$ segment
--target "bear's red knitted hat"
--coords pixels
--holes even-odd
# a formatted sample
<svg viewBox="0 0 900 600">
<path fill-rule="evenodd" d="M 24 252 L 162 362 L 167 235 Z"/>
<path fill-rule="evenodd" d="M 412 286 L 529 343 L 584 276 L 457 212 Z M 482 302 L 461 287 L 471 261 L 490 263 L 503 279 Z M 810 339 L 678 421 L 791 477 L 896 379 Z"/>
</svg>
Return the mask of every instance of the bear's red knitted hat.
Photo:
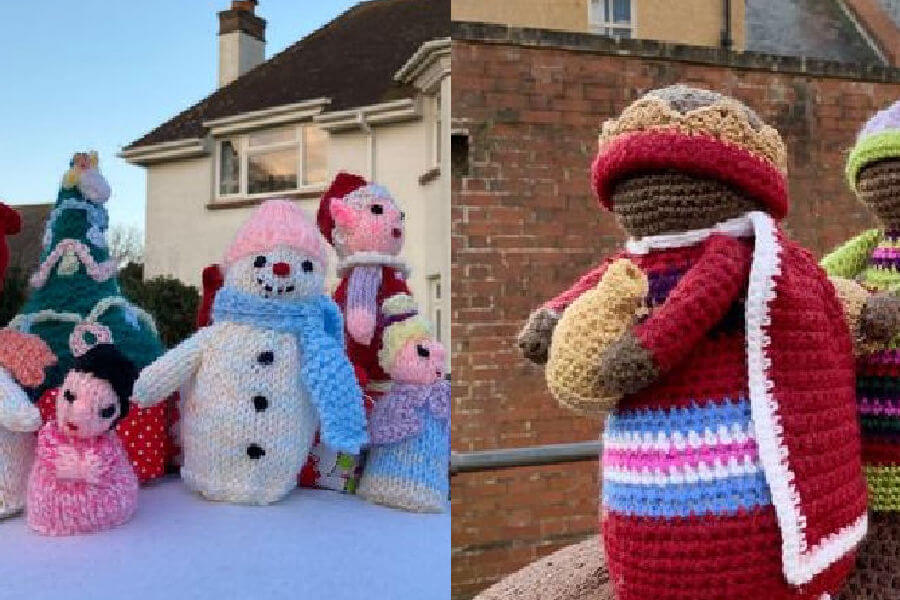
<svg viewBox="0 0 900 600">
<path fill-rule="evenodd" d="M 762 122 L 756 113 L 739 101 L 715 92 L 677 85 L 649 92 L 626 108 L 619 117 L 605 122 L 599 138 L 599 150 L 592 169 L 594 188 L 602 205 L 611 210 L 613 190 L 617 182 L 631 175 L 658 170 L 673 170 L 722 181 L 759 202 L 774 219 L 783 219 L 788 209 L 787 161 L 784 141 L 776 130 Z"/>
<path fill-rule="evenodd" d="M 331 203 L 334 198 L 341 198 L 360 188 L 364 187 L 369 184 L 364 178 L 358 175 L 346 172 L 339 172 L 321 199 L 317 215 L 317 223 L 320 231 L 329 244 L 333 244 L 332 232 L 335 224 L 331 211 Z"/>
<path fill-rule="evenodd" d="M 22 224 L 19 213 L 5 204 L 0 203 L 0 291 L 4 290 L 3 289 L 6 272 L 9 262 L 9 251 L 5 237 L 14 235 L 20 232 Z"/>
</svg>

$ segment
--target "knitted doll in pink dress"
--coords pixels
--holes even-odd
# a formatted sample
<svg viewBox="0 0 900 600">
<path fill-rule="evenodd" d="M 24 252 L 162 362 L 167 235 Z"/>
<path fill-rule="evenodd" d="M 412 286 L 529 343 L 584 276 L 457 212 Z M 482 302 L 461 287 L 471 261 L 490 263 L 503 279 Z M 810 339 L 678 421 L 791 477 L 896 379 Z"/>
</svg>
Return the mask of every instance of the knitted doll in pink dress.
<svg viewBox="0 0 900 600">
<path fill-rule="evenodd" d="M 137 503 L 138 480 L 114 428 L 117 423 L 127 412 L 137 370 L 112 345 L 99 344 L 76 359 L 72 370 L 67 374 L 57 398 L 56 419 L 45 424 L 39 432 L 35 461 L 29 478 L 26 513 L 29 526 L 39 533 L 49 535 L 67 535 L 96 532 L 123 524 L 134 515 Z"/>
</svg>

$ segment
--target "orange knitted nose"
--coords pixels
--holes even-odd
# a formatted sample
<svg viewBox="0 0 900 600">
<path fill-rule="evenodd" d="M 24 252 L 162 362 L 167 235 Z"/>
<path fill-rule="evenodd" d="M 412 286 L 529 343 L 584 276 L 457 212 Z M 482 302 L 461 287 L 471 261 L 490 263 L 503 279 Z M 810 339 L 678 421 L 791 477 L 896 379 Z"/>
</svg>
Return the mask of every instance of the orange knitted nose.
<svg viewBox="0 0 900 600">
<path fill-rule="evenodd" d="M 290 273 L 290 264 L 283 262 L 278 262 L 273 265 L 273 272 L 276 276 L 283 277 L 287 277 Z"/>
</svg>

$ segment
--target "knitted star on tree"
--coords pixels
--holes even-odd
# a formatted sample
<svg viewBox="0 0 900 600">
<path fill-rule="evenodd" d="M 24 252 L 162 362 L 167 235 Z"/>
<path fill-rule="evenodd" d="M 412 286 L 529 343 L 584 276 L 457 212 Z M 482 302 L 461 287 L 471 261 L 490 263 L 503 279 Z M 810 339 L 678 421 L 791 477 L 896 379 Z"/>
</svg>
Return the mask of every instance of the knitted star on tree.
<svg viewBox="0 0 900 600">
<path fill-rule="evenodd" d="M 98 343 L 111 343 L 138 368 L 142 368 L 162 354 L 163 348 L 152 317 L 143 310 L 129 303 L 121 294 L 116 274 L 118 265 L 111 259 L 107 243 L 108 214 L 104 206 L 110 195 L 110 188 L 100 172 L 96 153 L 78 153 L 73 158 L 61 184 L 56 203 L 46 225 L 40 264 L 30 280 L 32 290 L 21 313 L 14 318 L 9 326 L 38 335 L 48 344 L 58 359 L 57 365 L 48 369 L 44 383 L 36 392 L 44 419 L 53 418 L 55 390 L 73 364 L 73 359 Z M 167 432 L 167 406 L 163 404 L 144 410 L 135 408 L 118 424 L 117 429 L 139 478 L 143 482 L 162 475 L 170 448 Z"/>
</svg>

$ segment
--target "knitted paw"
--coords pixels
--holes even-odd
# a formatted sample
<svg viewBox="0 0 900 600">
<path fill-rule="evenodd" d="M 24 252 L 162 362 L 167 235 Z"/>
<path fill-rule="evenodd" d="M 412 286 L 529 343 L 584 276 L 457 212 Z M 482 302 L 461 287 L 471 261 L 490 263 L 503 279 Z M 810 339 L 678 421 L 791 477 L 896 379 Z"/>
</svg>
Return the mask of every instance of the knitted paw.
<svg viewBox="0 0 900 600">
<path fill-rule="evenodd" d="M 868 342 L 888 342 L 900 333 L 900 298 L 892 293 L 879 293 L 869 297 L 862 311 L 860 323 L 860 332 L 864 340 Z"/>
<path fill-rule="evenodd" d="M 610 392 L 624 395 L 637 392 L 656 380 L 658 376 L 658 370 L 650 352 L 642 346 L 632 332 L 628 331 L 610 345 L 600 357 L 599 376 L 603 388 Z"/>
<path fill-rule="evenodd" d="M 347 322 L 347 329 L 351 337 L 360 344 L 367 345 L 371 343 L 375 328 L 375 314 L 364 309 L 353 308 L 348 311 L 346 318 Z"/>
<path fill-rule="evenodd" d="M 12 414 L 7 415 L 4 419 L 3 426 L 13 432 L 26 433 L 34 432 L 38 430 L 42 424 L 42 419 L 38 408 L 30 403 L 20 405 L 20 408 Z"/>
<path fill-rule="evenodd" d="M 23 387 L 38 387 L 44 380 L 44 369 L 56 363 L 56 357 L 48 346 L 40 337 L 10 329 L 1 329 L 0 334 L 0 365 L 8 371 Z"/>
<path fill-rule="evenodd" d="M 548 354 L 553 331 L 560 317 L 555 311 L 542 307 L 531 313 L 526 323 L 517 338 L 518 345 L 522 352 L 524 357 L 537 364 L 543 364 L 547 362 Z"/>
</svg>

